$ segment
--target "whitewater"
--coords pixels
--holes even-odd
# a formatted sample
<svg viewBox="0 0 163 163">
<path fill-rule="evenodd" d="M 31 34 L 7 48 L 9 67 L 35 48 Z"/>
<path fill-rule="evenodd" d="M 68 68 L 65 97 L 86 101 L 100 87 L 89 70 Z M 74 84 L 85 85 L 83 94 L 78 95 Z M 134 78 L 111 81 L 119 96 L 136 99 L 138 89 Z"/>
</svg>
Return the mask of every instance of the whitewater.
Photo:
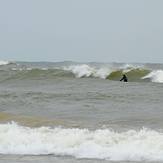
<svg viewBox="0 0 163 163">
<path fill-rule="evenodd" d="M 142 163 L 147 162 L 163 162 L 163 103 L 162 97 L 163 93 L 163 64 L 146 63 L 142 64 L 134 63 L 88 63 L 66 62 L 20 62 L 0 61 L 0 162 L 31 162 L 33 163 L 37 161 L 42 162 L 75 163 L 97 163 L 114 162 L 118 163 L 125 162 L 129 162 L 133 163 L 138 162 Z M 129 82 L 125 83 L 119 81 L 123 74 L 127 75 Z"/>
<path fill-rule="evenodd" d="M 150 130 L 144 128 L 138 131 L 132 130 L 125 132 L 120 133 L 107 129 L 101 129 L 93 131 L 87 129 L 69 128 L 71 129 L 57 128 L 51 128 L 47 127 L 33 128 L 25 127 L 18 125 L 14 123 L 8 124 L 0 124 L 0 143 L 1 141 L 0 150 L 0 154 L 10 154 L 33 155 L 46 155 L 51 154 L 63 156 L 67 155 L 76 157 L 77 158 L 92 158 L 112 160 L 116 161 L 120 160 L 139 161 L 144 160 L 159 161 L 163 161 L 163 133 Z"/>
</svg>

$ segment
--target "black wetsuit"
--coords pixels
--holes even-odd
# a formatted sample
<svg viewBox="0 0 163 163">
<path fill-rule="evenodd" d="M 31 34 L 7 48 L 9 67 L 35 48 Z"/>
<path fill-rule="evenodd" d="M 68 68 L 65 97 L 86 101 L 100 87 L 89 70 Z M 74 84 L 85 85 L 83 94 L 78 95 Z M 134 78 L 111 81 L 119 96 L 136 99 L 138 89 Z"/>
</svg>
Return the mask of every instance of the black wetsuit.
<svg viewBox="0 0 163 163">
<path fill-rule="evenodd" d="M 128 82 L 128 80 L 126 76 L 127 75 L 123 75 L 123 77 L 119 80 L 122 81 L 123 79 L 124 82 Z"/>
</svg>

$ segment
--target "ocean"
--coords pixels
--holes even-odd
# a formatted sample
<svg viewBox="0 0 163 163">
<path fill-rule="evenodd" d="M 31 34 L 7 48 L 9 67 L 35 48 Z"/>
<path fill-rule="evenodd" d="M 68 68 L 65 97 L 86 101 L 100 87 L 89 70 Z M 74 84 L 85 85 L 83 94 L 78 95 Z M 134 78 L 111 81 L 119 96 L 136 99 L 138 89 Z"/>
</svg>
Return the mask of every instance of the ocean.
<svg viewBox="0 0 163 163">
<path fill-rule="evenodd" d="M 33 163 L 37 161 L 41 163 L 45 162 L 70 163 L 110 163 L 161 162 L 163 161 L 163 68 L 163 64 L 141 63 L 97 63 L 93 62 L 89 63 L 67 62 L 16 62 L 0 61 L 0 162 L 11 163 L 24 163 L 28 162 Z M 123 73 L 127 75 L 129 82 L 120 82 Z"/>
</svg>

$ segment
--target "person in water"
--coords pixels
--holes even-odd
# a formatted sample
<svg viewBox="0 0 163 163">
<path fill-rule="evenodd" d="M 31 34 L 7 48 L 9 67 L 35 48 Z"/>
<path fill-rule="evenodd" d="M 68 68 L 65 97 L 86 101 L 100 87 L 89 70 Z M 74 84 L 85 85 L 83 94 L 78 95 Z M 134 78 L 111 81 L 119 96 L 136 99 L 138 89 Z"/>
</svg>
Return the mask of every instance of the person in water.
<svg viewBox="0 0 163 163">
<path fill-rule="evenodd" d="M 123 73 L 123 77 L 119 80 L 121 81 L 128 82 L 127 76 L 124 74 Z"/>
</svg>

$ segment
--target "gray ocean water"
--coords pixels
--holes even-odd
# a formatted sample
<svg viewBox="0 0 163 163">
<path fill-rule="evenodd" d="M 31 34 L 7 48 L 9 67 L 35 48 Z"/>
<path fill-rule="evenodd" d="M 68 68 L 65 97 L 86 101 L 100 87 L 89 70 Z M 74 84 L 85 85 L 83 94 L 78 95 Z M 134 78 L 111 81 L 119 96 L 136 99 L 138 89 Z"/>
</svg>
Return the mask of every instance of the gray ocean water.
<svg viewBox="0 0 163 163">
<path fill-rule="evenodd" d="M 50 63 L 34 63 L 16 62 L 14 63 L 7 63 L 0 66 L 0 162 L 33 162 L 53 162 L 64 163 L 75 162 L 79 163 L 108 162 L 163 162 L 163 94 L 163 64 L 146 64 L 102 63 L 76 63 L 72 62 Z M 127 75 L 129 82 L 120 82 L 119 80 L 124 72 Z"/>
</svg>

